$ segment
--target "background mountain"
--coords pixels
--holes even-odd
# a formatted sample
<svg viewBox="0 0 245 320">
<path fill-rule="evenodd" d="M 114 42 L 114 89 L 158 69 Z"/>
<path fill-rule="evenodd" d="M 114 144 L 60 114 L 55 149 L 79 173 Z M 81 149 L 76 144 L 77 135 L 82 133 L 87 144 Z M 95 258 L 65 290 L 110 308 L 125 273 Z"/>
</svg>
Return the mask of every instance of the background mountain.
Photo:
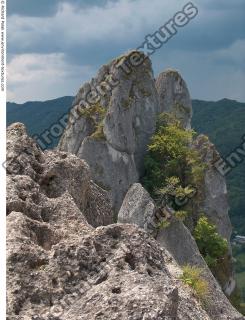
<svg viewBox="0 0 245 320">
<path fill-rule="evenodd" d="M 18 104 L 11 102 L 7 102 L 7 125 L 15 122 L 19 122 L 24 123 L 26 127 L 30 136 L 39 135 L 43 132 L 47 130 L 52 124 L 56 123 L 58 119 L 70 109 L 74 97 L 70 96 L 67 96 L 55 99 L 46 101 L 33 101 L 27 102 L 23 104 Z M 53 148 L 57 145 L 59 138 L 55 138 L 49 148 Z"/>
<path fill-rule="evenodd" d="M 232 152 L 237 147 L 241 144 L 243 135 L 245 134 L 244 130 L 245 116 L 245 103 L 241 103 L 234 100 L 223 99 L 216 102 L 209 101 L 193 100 L 193 114 L 192 125 L 197 132 L 206 134 L 215 145 L 224 158 Z M 39 135 L 47 130 L 63 116 L 70 108 L 74 97 L 69 96 L 59 98 L 42 102 L 27 102 L 23 104 L 18 104 L 10 102 L 7 103 L 7 123 L 8 125 L 14 122 L 23 122 L 27 128 L 29 135 Z M 244 221 L 245 203 L 245 160 L 227 175 L 227 182 L 230 204 L 230 216 L 235 232 L 245 236 L 245 225 Z M 245 299 L 245 252 L 244 247 L 235 247 L 234 251 L 237 262 L 238 282 L 241 286 Z M 49 148 L 53 148 L 57 145 L 59 138 L 54 138 Z"/>
</svg>

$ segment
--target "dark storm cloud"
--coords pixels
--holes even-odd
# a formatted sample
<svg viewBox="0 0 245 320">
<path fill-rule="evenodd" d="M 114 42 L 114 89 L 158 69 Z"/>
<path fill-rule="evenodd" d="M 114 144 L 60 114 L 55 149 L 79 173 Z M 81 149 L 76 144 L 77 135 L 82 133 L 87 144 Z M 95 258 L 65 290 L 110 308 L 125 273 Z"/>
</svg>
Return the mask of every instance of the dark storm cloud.
<svg viewBox="0 0 245 320">
<path fill-rule="evenodd" d="M 16 57 L 22 58 L 27 69 L 33 68 L 25 56 L 30 60 L 32 55 L 36 55 L 33 63 L 39 64 L 37 55 L 47 56 L 47 63 L 51 63 L 53 69 L 54 59 L 49 55 L 58 54 L 60 73 L 63 65 L 65 70 L 69 70 L 70 64 L 75 72 L 83 65 L 86 70 L 86 77 L 90 77 L 99 66 L 106 63 L 114 57 L 128 50 L 139 47 L 144 40 L 145 35 L 152 34 L 186 4 L 187 1 L 151 0 L 84 1 L 74 0 L 43 0 L 39 2 L 32 0 L 9 0 L 8 7 L 9 18 L 8 25 L 8 60 L 9 64 Z M 186 26 L 179 29 L 176 35 L 151 57 L 156 73 L 166 67 L 175 67 L 180 69 L 189 76 L 190 81 L 193 85 L 194 96 L 196 91 L 201 96 L 194 80 L 197 71 L 205 77 L 204 84 L 209 82 L 206 91 L 204 87 L 205 94 L 215 96 L 212 90 L 217 74 L 210 79 L 209 75 L 214 69 L 219 75 L 219 82 L 226 73 L 233 73 L 233 83 L 244 80 L 244 60 L 240 57 L 245 56 L 245 0 L 230 1 L 196 0 L 195 4 L 199 10 L 199 15 Z M 66 82 L 74 91 L 74 83 L 63 75 Z M 19 62 L 15 59 L 11 69 L 17 68 Z M 222 97 L 222 85 L 217 92 Z M 86 80 L 85 75 L 79 79 Z M 21 75 L 26 73 L 21 69 Z M 26 78 L 20 75 L 21 80 Z M 13 74 L 13 80 L 17 77 Z M 78 72 L 76 79 L 80 77 Z"/>
<path fill-rule="evenodd" d="M 55 14 L 58 8 L 58 5 L 64 2 L 68 2 L 79 7 L 86 7 L 94 5 L 99 6 L 104 6 L 108 0 L 68 0 L 70 1 L 64 0 L 43 0 L 39 1 L 33 0 L 8 0 L 7 5 L 7 14 L 10 15 L 16 14 L 26 16 L 51 16 Z"/>
</svg>

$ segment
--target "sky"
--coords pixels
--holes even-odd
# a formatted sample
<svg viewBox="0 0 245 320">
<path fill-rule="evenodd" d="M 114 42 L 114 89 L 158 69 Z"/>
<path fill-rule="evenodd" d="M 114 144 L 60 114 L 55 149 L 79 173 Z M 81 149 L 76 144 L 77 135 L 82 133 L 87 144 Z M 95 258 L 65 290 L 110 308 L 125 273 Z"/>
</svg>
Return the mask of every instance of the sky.
<svg viewBox="0 0 245 320">
<path fill-rule="evenodd" d="M 7 4 L 8 26 L 7 37 L 7 100 L 20 103 L 32 100 L 46 100 L 67 95 L 75 95 L 83 83 L 95 76 L 99 67 L 119 55 L 140 46 L 144 41 L 146 35 L 152 34 L 168 21 L 190 1 L 178 0 L 53 0 L 8 0 Z M 185 26 L 178 29 L 178 33 L 151 56 L 155 78 L 161 72 L 168 68 L 177 69 L 187 82 L 192 98 L 215 100 L 227 98 L 245 102 L 245 0 L 197 0 L 192 2 L 198 9 L 198 15 Z"/>
</svg>

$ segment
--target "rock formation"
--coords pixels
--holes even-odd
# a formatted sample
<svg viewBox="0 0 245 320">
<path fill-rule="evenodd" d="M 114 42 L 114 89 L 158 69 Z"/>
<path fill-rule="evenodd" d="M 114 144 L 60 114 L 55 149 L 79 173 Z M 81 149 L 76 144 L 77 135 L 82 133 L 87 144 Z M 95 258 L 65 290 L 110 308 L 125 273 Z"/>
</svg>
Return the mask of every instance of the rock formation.
<svg viewBox="0 0 245 320">
<path fill-rule="evenodd" d="M 156 86 L 159 97 L 159 112 L 166 112 L 171 113 L 180 121 L 184 128 L 189 129 L 191 128 L 192 106 L 190 95 L 187 86 L 185 82 L 179 73 L 175 70 L 170 69 L 163 72 L 159 74 L 158 78 L 156 80 Z"/>
<path fill-rule="evenodd" d="M 225 296 L 216 280 L 212 274 L 205 261 L 201 255 L 195 241 L 187 227 L 180 221 L 179 221 L 172 216 L 170 217 L 171 223 L 167 228 L 159 229 L 157 226 L 162 217 L 159 215 L 157 206 L 154 203 L 147 191 L 138 183 L 130 188 L 124 200 L 118 216 L 118 222 L 135 224 L 139 226 L 155 237 L 161 247 L 167 249 L 169 253 L 173 256 L 176 262 L 181 266 L 192 265 L 200 267 L 203 271 L 203 275 L 208 282 L 210 288 L 208 305 L 206 306 L 206 310 L 211 318 L 218 319 L 227 319 L 228 314 L 232 318 L 239 318 L 237 313 Z"/>
<path fill-rule="evenodd" d="M 123 63 L 130 56 L 122 56 L 121 58 L 113 60 L 110 64 L 102 67 L 99 71 L 96 77 L 92 79 L 90 83 L 86 83 L 79 91 L 75 99 L 73 108 L 70 114 L 68 125 L 60 142 L 59 149 L 73 153 L 86 160 L 90 167 L 94 181 L 101 186 L 109 191 L 115 212 L 118 212 L 124 197 L 130 185 L 138 180 L 143 171 L 143 161 L 149 140 L 155 129 L 156 116 L 158 111 L 158 98 L 153 76 L 150 60 L 144 56 L 144 61 L 140 67 L 133 67 L 128 75 L 122 68 L 118 67 L 119 63 Z M 86 107 L 85 101 L 93 94 L 98 93 L 102 88 L 108 87 L 108 77 L 118 81 L 116 86 L 99 95 L 95 102 Z M 77 113 L 76 109 L 80 113 L 77 117 L 73 115 Z M 89 114 L 85 110 L 92 110 Z"/>
<path fill-rule="evenodd" d="M 27 135 L 23 125 L 16 123 L 7 129 L 7 149 L 8 153 L 7 166 L 8 182 L 7 252 L 8 320 L 36 319 L 40 320 L 53 319 L 59 320 L 72 319 L 110 320 L 117 319 L 125 320 L 132 319 L 201 319 L 206 320 L 211 319 L 191 290 L 179 280 L 181 270 L 167 250 L 160 247 L 158 243 L 144 231 L 133 225 L 117 224 L 94 228 L 94 226 L 110 223 L 111 209 L 105 192 L 91 182 L 89 169 L 86 163 L 75 156 L 62 152 L 42 152 Z M 239 319 L 237 316 L 230 319 Z"/>
<path fill-rule="evenodd" d="M 7 172 L 8 276 L 8 319 L 60 320 L 65 319 L 123 319 L 153 319 L 221 319 L 239 320 L 244 319 L 231 305 L 203 259 L 191 234 L 197 219 L 203 211 L 217 227 L 221 235 L 230 241 L 231 227 L 228 212 L 225 181 L 215 170 L 213 164 L 217 156 L 216 148 L 200 136 L 189 146 L 198 150 L 207 166 L 200 194 L 201 201 L 193 199 L 193 216 L 185 225 L 173 218 L 171 208 L 165 208 L 171 223 L 169 227 L 159 231 L 156 225 L 161 213 L 146 190 L 138 183 L 144 172 L 144 159 L 150 139 L 155 130 L 157 115 L 162 112 L 173 113 L 185 129 L 190 129 L 192 110 L 190 97 L 186 84 L 177 71 L 170 70 L 161 73 L 155 82 L 149 58 L 140 53 L 134 51 L 114 60 L 100 69 L 96 77 L 81 87 L 73 103 L 67 127 L 56 151 L 42 152 L 27 134 L 23 125 L 18 123 L 10 126 L 7 131 Z M 193 291 L 180 280 L 181 267 L 187 264 L 201 267 L 209 288 L 210 297 L 203 306 Z M 217 278 L 228 296 L 234 289 L 234 284 L 230 251 L 224 280 Z M 118 219 L 119 224 L 112 224 Z"/>
<path fill-rule="evenodd" d="M 126 55 L 118 58 L 101 68 L 95 78 L 81 87 L 74 101 L 67 127 L 58 146 L 59 150 L 70 152 L 87 161 L 91 169 L 92 176 L 95 182 L 109 191 L 115 213 L 117 214 L 127 191 L 133 182 L 137 182 L 144 172 L 144 158 L 150 138 L 155 131 L 156 117 L 160 112 L 172 112 L 180 120 L 184 127 L 189 128 L 192 114 L 191 98 L 185 82 L 177 71 L 171 70 L 161 73 L 155 82 L 150 60 L 141 54 L 144 62 L 138 66 L 132 66 L 129 73 L 119 66 L 127 63 L 134 54 L 140 54 L 134 51 Z M 110 87 L 111 79 L 117 80 L 118 84 Z M 91 101 L 91 96 L 96 96 L 95 100 Z"/>
<path fill-rule="evenodd" d="M 227 190 L 225 177 L 221 175 L 215 167 L 215 163 L 221 158 L 215 147 L 206 136 L 200 135 L 193 141 L 193 147 L 198 151 L 202 158 L 203 163 L 205 163 L 206 167 L 204 175 L 204 181 L 202 187 L 198 189 L 200 201 L 192 201 L 193 209 L 193 217 L 198 217 L 204 213 L 216 226 L 219 233 L 223 237 L 227 239 L 229 246 L 229 251 L 221 268 L 214 271 L 214 272 L 224 291 L 229 296 L 234 290 L 236 285 L 234 277 L 234 272 L 232 264 L 232 254 L 230 242 L 232 231 L 232 226 L 229 217 L 229 208 Z"/>
<path fill-rule="evenodd" d="M 135 52 L 133 52 L 118 58 L 100 69 L 96 77 L 81 87 L 74 101 L 74 105 L 70 115 L 68 124 L 59 145 L 60 150 L 70 152 L 87 161 L 91 169 L 92 177 L 97 184 L 108 191 L 113 207 L 115 220 L 126 193 L 133 183 L 138 182 L 143 173 L 144 158 L 150 138 L 155 130 L 156 116 L 163 111 L 173 114 L 181 123 L 185 129 L 190 129 L 191 125 L 192 109 L 190 95 L 186 84 L 179 73 L 173 69 L 162 72 L 154 82 L 150 60 L 144 56 L 144 63 L 139 66 L 131 66 L 130 72 L 126 73 L 124 68 L 119 67 L 122 63 L 127 63 Z M 202 190 L 198 192 L 203 200 L 200 205 L 196 198 L 192 201 L 194 221 L 188 221 L 191 232 L 197 220 L 200 213 L 204 212 L 217 227 L 220 233 L 230 242 L 231 228 L 228 212 L 227 194 L 225 179 L 217 172 L 212 163 L 217 156 L 217 152 L 214 147 L 203 142 L 203 138 L 199 137 L 193 145 L 203 156 L 203 162 L 207 164 L 208 168 L 205 173 L 205 179 Z M 228 258 L 226 271 L 222 278 L 223 289 L 229 294 L 233 291 L 234 287 L 233 273 L 230 254 Z M 108 88 L 109 79 L 117 79 L 117 85 Z M 91 96 L 93 96 L 93 103 L 88 104 L 88 99 L 91 103 Z"/>
</svg>

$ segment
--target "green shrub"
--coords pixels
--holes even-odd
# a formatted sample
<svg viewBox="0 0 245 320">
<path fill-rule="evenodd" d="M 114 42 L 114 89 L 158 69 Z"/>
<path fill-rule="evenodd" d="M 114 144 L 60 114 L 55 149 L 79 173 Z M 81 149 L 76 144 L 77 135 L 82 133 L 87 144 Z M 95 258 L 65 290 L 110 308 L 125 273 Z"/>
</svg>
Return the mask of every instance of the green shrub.
<svg viewBox="0 0 245 320">
<path fill-rule="evenodd" d="M 187 265 L 183 267 L 183 273 L 181 277 L 180 277 L 183 282 L 184 283 L 190 286 L 195 292 L 197 296 L 201 301 L 205 301 L 207 299 L 209 291 L 209 286 L 207 281 L 202 277 L 203 269 L 195 266 L 194 266 Z"/>
<path fill-rule="evenodd" d="M 159 193 L 169 192 L 165 187 L 169 184 L 175 184 L 175 192 L 181 195 L 192 191 L 187 189 L 186 185 L 200 183 L 203 177 L 204 170 L 204 166 L 197 151 L 193 150 L 190 145 L 195 132 L 191 130 L 187 130 L 183 129 L 179 121 L 171 114 L 161 113 L 158 118 L 156 132 L 152 137 L 148 149 L 148 153 L 145 158 L 145 174 L 142 183 L 155 199 Z M 169 183 L 168 179 L 172 179 L 173 180 Z"/>
<path fill-rule="evenodd" d="M 195 191 L 195 189 L 189 186 L 185 187 L 182 187 L 180 183 L 180 179 L 177 177 L 172 177 L 166 178 L 164 187 L 159 189 L 155 191 L 156 197 L 155 195 L 155 200 L 158 204 L 163 206 L 167 204 L 168 205 L 172 207 L 173 209 L 178 210 L 179 206 L 180 206 L 186 202 L 186 199 L 192 197 L 192 196 Z"/>
<path fill-rule="evenodd" d="M 228 245 L 227 240 L 222 237 L 222 236 L 218 234 L 216 226 L 208 221 L 208 217 L 203 216 L 199 219 L 194 231 L 194 237 L 200 251 L 207 263 L 209 267 L 215 267 L 219 261 L 220 258 L 224 257 L 228 250 Z"/>
</svg>

